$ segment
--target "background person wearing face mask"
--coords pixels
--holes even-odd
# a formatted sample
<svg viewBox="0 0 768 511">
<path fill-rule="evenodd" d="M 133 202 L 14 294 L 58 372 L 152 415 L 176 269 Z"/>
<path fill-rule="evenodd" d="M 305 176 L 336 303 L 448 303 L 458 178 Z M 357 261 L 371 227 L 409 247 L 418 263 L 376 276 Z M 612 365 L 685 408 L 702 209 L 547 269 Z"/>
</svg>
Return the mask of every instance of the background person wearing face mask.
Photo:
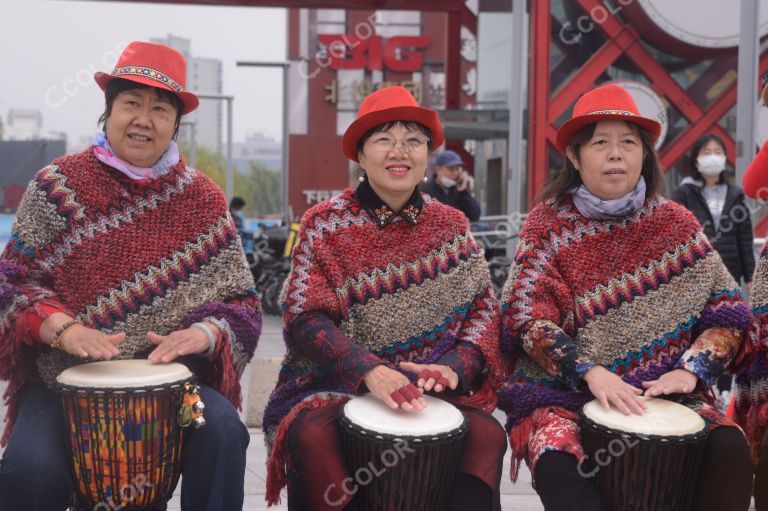
<svg viewBox="0 0 768 511">
<path fill-rule="evenodd" d="M 480 208 L 479 204 L 472 194 L 472 180 L 463 167 L 463 162 L 460 156 L 454 151 L 446 150 L 439 155 L 435 162 L 435 172 L 432 179 L 422 185 L 421 191 L 428 194 L 442 203 L 450 206 L 463 212 L 470 222 L 476 222 L 480 216 Z"/>
<path fill-rule="evenodd" d="M 699 138 L 694 145 L 690 154 L 690 177 L 686 177 L 672 195 L 672 199 L 683 205 L 693 213 L 701 224 L 706 235 L 737 282 L 745 282 L 750 289 L 755 267 L 755 261 L 753 249 L 753 233 L 749 210 L 746 205 L 744 193 L 739 187 L 727 183 L 725 177 L 726 156 L 724 144 L 720 138 L 710 134 Z"/>
</svg>

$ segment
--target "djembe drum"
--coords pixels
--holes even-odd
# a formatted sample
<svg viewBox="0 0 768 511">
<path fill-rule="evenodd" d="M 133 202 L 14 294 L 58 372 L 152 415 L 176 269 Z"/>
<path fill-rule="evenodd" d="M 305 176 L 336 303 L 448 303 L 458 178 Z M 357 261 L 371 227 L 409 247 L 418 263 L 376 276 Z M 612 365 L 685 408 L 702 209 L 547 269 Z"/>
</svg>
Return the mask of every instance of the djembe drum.
<svg viewBox="0 0 768 511">
<path fill-rule="evenodd" d="M 407 412 L 391 409 L 371 394 L 350 399 L 344 406 L 340 415 L 342 442 L 348 470 L 355 480 L 356 492 L 360 508 L 370 511 L 398 511 L 402 510 L 441 511 L 445 508 L 461 455 L 468 426 L 467 420 L 456 407 L 438 398 L 423 396 L 428 406 L 420 412 Z"/>
<path fill-rule="evenodd" d="M 192 382 L 193 374 L 182 364 L 153 364 L 146 360 L 120 360 L 89 363 L 67 369 L 57 377 L 58 389 L 62 397 L 76 490 L 76 508 L 133 510 L 142 509 L 163 509 L 172 495 L 179 478 L 182 447 L 181 432 L 184 425 L 203 426 L 202 411 L 204 407 L 198 396 L 199 390 Z"/>
<path fill-rule="evenodd" d="M 693 410 L 668 400 L 655 398 L 642 398 L 648 407 L 644 414 L 627 416 L 612 408 L 606 411 L 597 400 L 586 403 L 581 414 L 581 434 L 583 447 L 588 457 L 587 462 L 579 464 L 583 475 L 594 476 L 604 505 L 612 511 L 689 511 L 705 445 L 707 431 L 704 420 Z"/>
</svg>

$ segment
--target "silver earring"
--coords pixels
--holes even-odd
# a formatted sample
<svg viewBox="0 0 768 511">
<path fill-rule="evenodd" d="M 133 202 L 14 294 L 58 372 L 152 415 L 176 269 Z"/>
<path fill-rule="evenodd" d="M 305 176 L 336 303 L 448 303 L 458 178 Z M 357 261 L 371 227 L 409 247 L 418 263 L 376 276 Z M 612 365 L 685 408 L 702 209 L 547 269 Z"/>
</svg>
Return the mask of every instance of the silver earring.
<svg viewBox="0 0 768 511">
<path fill-rule="evenodd" d="M 428 178 L 426 174 L 425 175 L 423 179 L 424 184 L 425 183 L 428 182 Z"/>
<path fill-rule="evenodd" d="M 358 181 L 361 183 L 363 183 L 365 180 L 365 176 L 366 175 L 362 174 L 358 177 Z"/>
</svg>

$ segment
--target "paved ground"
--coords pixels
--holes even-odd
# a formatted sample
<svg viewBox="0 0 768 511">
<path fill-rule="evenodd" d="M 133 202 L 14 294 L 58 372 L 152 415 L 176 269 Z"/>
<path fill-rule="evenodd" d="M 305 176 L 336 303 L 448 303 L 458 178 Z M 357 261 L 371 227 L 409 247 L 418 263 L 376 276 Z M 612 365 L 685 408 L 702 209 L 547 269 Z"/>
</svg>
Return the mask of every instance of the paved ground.
<svg viewBox="0 0 768 511">
<path fill-rule="evenodd" d="M 247 454 L 247 471 L 245 481 L 245 504 L 244 509 L 248 511 L 256 511 L 268 509 L 264 500 L 266 475 L 265 462 L 266 452 L 261 431 L 256 429 L 251 429 L 251 441 Z M 514 486 L 509 480 L 509 455 L 505 461 L 504 476 L 502 480 L 502 504 L 504 509 L 520 511 L 541 511 L 543 507 L 530 484 L 530 475 L 526 469 L 522 470 L 519 482 Z M 264 324 L 264 330 L 256 353 L 256 357 L 278 357 L 283 355 L 285 351 L 282 339 L 280 320 L 273 316 L 266 316 Z M 168 511 L 179 511 L 181 507 L 176 496 L 169 505 Z M 248 369 L 242 380 L 242 385 L 247 386 L 250 381 L 250 377 Z M 282 506 L 269 508 L 273 510 L 286 510 L 285 499 Z M 249 390 L 244 387 L 244 393 Z"/>
<path fill-rule="evenodd" d="M 266 451 L 260 429 L 250 428 L 251 439 L 247 454 L 247 470 L 245 478 L 245 501 L 244 510 L 249 511 L 256 511 L 268 509 L 264 500 L 266 481 L 265 459 Z M 505 460 L 501 491 L 502 509 L 518 511 L 542 511 L 543 507 L 530 484 L 530 473 L 523 465 L 519 480 L 514 486 L 509 480 L 509 453 Z M 284 353 L 279 319 L 273 316 L 267 316 L 264 323 L 264 331 L 256 353 L 256 357 L 281 357 Z M 242 379 L 244 394 L 244 403 L 248 402 L 247 396 L 251 379 L 249 366 Z M 168 511 L 181 511 L 177 489 L 176 494 L 168 506 Z M 282 506 L 268 508 L 272 510 L 287 510 L 284 498 Z M 0 418 L 4 418 L 5 408 L 0 408 Z M 502 422 L 503 417 L 498 410 L 495 415 Z M 4 385 L 0 385 L 0 391 L 4 391 Z M 245 410 L 241 416 L 245 417 Z"/>
</svg>

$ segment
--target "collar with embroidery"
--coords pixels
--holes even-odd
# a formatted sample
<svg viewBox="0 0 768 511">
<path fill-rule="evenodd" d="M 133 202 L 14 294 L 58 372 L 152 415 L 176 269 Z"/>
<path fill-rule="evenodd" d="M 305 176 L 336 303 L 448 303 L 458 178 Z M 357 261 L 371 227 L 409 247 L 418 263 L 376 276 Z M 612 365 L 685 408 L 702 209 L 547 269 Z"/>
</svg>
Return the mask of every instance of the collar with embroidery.
<svg viewBox="0 0 768 511">
<path fill-rule="evenodd" d="M 375 192 L 370 185 L 367 179 L 357 187 L 354 195 L 355 199 L 359 201 L 361 205 L 377 223 L 381 227 L 385 226 L 401 218 L 414 225 L 418 222 L 418 218 L 424 207 L 424 202 L 417 187 L 401 210 L 398 212 L 393 211 Z"/>
</svg>

